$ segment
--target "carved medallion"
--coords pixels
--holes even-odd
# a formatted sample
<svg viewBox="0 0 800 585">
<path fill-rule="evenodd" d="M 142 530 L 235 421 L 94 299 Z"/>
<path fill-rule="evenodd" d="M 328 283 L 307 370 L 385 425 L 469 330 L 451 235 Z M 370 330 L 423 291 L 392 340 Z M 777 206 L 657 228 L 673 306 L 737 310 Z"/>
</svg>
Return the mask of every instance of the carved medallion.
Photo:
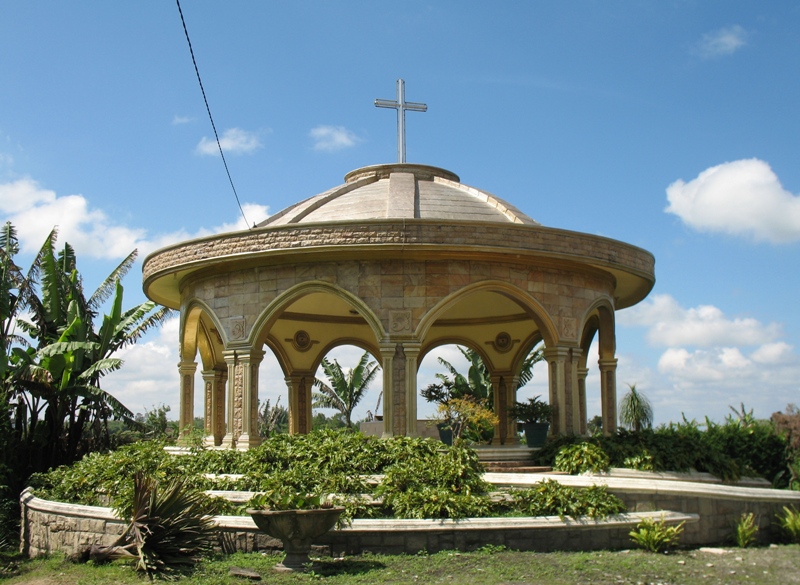
<svg viewBox="0 0 800 585">
<path fill-rule="evenodd" d="M 243 339 L 245 336 L 245 330 L 246 324 L 244 318 L 239 317 L 230 319 L 230 323 L 231 339 L 234 340 Z"/>
<path fill-rule="evenodd" d="M 520 340 L 512 338 L 510 334 L 506 332 L 501 332 L 496 335 L 495 340 L 484 342 L 488 345 L 490 345 L 499 353 L 506 353 L 512 349 Z"/>
<path fill-rule="evenodd" d="M 298 330 L 295 334 L 293 338 L 286 338 L 285 341 L 291 344 L 296 351 L 303 352 L 307 352 L 315 344 L 320 342 L 316 340 L 312 340 L 310 334 L 306 331 L 302 330 Z"/>
<path fill-rule="evenodd" d="M 390 331 L 393 333 L 411 333 L 412 321 L 411 311 L 407 310 L 396 310 L 389 312 L 390 324 Z"/>
</svg>

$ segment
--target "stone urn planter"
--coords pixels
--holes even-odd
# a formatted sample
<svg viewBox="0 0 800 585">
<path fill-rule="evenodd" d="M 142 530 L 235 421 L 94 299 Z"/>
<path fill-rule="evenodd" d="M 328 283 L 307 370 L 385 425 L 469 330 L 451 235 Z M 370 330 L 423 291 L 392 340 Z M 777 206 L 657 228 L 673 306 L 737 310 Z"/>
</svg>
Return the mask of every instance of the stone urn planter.
<svg viewBox="0 0 800 585">
<path fill-rule="evenodd" d="M 521 422 L 524 430 L 527 444 L 529 448 L 540 448 L 545 445 L 549 432 L 550 420 L 552 417 L 552 409 L 550 405 L 542 401 L 540 396 L 534 396 L 533 398 L 529 398 L 527 402 L 516 402 L 509 409 L 509 416 Z"/>
<path fill-rule="evenodd" d="M 330 507 L 331 508 L 283 510 L 247 509 L 259 530 L 282 541 L 286 555 L 284 560 L 274 568 L 279 571 L 304 571 L 304 565 L 310 562 L 309 554 L 313 540 L 324 534 L 334 527 L 343 511 L 344 507 Z"/>
</svg>

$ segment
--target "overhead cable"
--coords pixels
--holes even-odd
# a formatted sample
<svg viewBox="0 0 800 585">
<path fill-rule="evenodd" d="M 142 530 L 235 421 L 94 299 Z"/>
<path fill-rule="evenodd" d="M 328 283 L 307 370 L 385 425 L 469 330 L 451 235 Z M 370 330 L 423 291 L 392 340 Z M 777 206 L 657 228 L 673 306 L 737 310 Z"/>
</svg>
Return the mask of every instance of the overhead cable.
<svg viewBox="0 0 800 585">
<path fill-rule="evenodd" d="M 235 187 L 223 152 L 219 138 L 199 72 L 188 31 L 182 11 L 180 1 L 176 0 L 178 9 L 193 63 L 197 78 L 212 127 L 224 167 L 226 172 L 238 206 L 245 221 L 245 225 L 251 226 L 244 212 Z"/>
</svg>

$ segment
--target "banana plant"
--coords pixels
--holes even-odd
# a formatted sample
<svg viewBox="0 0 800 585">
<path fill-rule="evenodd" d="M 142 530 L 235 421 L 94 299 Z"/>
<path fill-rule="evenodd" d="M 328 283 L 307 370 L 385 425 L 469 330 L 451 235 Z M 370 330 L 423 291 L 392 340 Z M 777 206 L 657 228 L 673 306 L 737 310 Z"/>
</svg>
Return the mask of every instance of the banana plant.
<svg viewBox="0 0 800 585">
<path fill-rule="evenodd" d="M 123 362 L 114 355 L 118 350 L 136 341 L 150 329 L 159 325 L 169 316 L 170 311 L 149 301 L 123 311 L 123 288 L 120 281 L 135 262 L 136 250 L 128 255 L 87 299 L 74 251 L 68 243 L 56 254 L 56 231 L 51 232 L 25 277 L 12 261 L 18 248 L 12 226 L 7 224 L 0 234 L 0 318 L 2 340 L 0 366 L 7 405 L 15 399 L 15 423 L 21 443 L 27 446 L 28 461 L 34 471 L 74 461 L 88 451 L 108 445 L 107 420 L 112 417 L 124 420 L 131 426 L 136 425 L 132 412 L 100 386 L 103 376 L 120 368 Z M 103 315 L 99 329 L 95 325 L 101 309 L 110 298 L 110 313 Z M 26 337 L 11 335 L 18 328 Z M 22 309 L 30 316 L 22 319 Z"/>
</svg>

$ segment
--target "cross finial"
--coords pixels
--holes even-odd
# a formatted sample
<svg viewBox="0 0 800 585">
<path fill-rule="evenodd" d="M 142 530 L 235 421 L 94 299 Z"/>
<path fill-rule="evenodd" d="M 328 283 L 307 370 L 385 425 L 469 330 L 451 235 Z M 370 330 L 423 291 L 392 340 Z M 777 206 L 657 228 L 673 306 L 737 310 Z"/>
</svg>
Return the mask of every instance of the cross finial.
<svg viewBox="0 0 800 585">
<path fill-rule="evenodd" d="M 428 108 L 426 104 L 410 102 L 405 102 L 404 79 L 397 79 L 397 97 L 396 101 L 376 99 L 374 103 L 376 107 L 392 108 L 397 110 L 397 139 L 398 163 L 406 163 L 405 134 L 405 110 L 426 112 Z"/>
</svg>

